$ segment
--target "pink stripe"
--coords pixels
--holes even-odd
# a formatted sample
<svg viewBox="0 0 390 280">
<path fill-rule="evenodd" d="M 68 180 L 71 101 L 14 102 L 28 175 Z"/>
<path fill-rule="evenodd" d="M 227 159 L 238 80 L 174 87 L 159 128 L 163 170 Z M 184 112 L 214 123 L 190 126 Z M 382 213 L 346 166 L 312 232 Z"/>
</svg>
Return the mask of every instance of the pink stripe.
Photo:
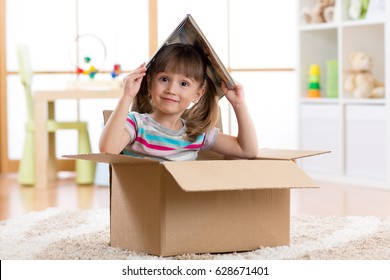
<svg viewBox="0 0 390 280">
<path fill-rule="evenodd" d="M 138 142 L 149 148 L 157 150 L 163 150 L 167 151 L 176 150 L 173 148 L 171 148 L 163 146 L 151 144 L 149 144 L 146 140 L 139 137 L 137 137 L 136 140 Z"/>
<path fill-rule="evenodd" d="M 187 149 L 196 149 L 201 148 L 203 143 L 201 144 L 191 144 L 185 147 Z"/>
<path fill-rule="evenodd" d="M 136 126 L 134 121 L 130 118 L 128 116 L 127 121 L 127 122 L 131 124 L 134 128 L 136 131 Z"/>
</svg>

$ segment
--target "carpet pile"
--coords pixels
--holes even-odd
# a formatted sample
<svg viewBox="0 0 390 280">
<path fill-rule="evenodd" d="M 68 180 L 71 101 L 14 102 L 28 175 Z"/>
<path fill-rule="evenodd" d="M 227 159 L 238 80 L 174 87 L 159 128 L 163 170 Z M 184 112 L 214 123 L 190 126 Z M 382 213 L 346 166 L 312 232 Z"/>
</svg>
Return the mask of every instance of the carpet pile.
<svg viewBox="0 0 390 280">
<path fill-rule="evenodd" d="M 29 259 L 62 260 L 74 259 L 95 260 L 141 259 L 160 259 L 158 257 L 116 248 L 109 246 L 109 209 L 83 210 L 66 210 L 58 208 L 50 208 L 40 212 L 31 212 L 20 217 L 0 222 L 0 259 L 5 260 Z M 283 246 L 272 248 L 262 248 L 248 252 L 221 254 L 190 254 L 161 259 L 221 259 L 227 260 L 242 259 L 293 260 L 315 259 L 320 260 L 390 260 L 390 219 L 370 216 L 352 216 L 344 217 L 322 216 L 292 216 L 291 221 L 291 239 L 290 246 Z"/>
</svg>

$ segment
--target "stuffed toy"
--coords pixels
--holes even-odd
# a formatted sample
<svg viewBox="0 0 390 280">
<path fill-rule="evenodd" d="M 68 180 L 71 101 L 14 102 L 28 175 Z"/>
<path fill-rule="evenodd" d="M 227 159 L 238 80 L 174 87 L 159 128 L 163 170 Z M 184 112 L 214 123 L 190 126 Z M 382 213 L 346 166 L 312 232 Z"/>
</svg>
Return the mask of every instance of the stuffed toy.
<svg viewBox="0 0 390 280">
<path fill-rule="evenodd" d="M 349 4 L 348 11 L 349 18 L 353 20 L 364 19 L 366 15 L 368 7 L 369 1 L 370 0 L 350 0 Z"/>
<path fill-rule="evenodd" d="M 301 14 L 303 22 L 306 23 L 312 24 L 313 23 L 320 23 L 329 22 L 333 21 L 334 10 L 335 0 L 317 0 L 313 7 L 303 7 L 301 10 Z"/>
<path fill-rule="evenodd" d="M 344 88 L 346 92 L 352 95 L 352 97 L 359 98 L 383 98 L 385 92 L 384 87 L 382 83 L 376 80 L 371 72 L 372 60 L 369 54 L 362 52 L 351 52 L 348 57 L 350 62 L 351 68 L 348 72 L 344 84 Z"/>
</svg>

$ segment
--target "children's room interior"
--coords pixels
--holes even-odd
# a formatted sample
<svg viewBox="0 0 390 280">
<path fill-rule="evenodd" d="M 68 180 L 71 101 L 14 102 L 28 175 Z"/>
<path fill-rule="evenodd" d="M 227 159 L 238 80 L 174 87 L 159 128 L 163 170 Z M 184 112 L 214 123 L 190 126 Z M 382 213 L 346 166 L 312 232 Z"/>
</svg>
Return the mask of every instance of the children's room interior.
<svg viewBox="0 0 390 280">
<path fill-rule="evenodd" d="M 346 244 L 375 244 L 375 239 L 384 246 L 390 246 L 389 234 L 379 237 L 379 232 L 390 233 L 390 96 L 386 86 L 390 84 L 390 11 L 383 0 L 278 0 L 268 1 L 246 0 L 190 0 L 97 1 L 87 0 L 0 0 L 0 223 L 46 212 L 53 216 L 61 211 L 99 211 L 107 214 L 112 205 L 111 182 L 121 182 L 120 173 L 110 163 L 67 158 L 63 155 L 99 154 L 99 139 L 105 123 L 102 111 L 114 109 L 123 92 L 123 79 L 142 63 L 147 62 L 186 16 L 191 14 L 231 77 L 245 87 L 245 99 L 255 127 L 260 151 L 291 153 L 303 151 L 303 156 L 282 158 L 313 182 L 313 187 L 289 186 L 287 204 L 283 204 L 290 219 L 286 222 L 289 233 L 289 244 L 296 246 L 305 242 L 305 232 L 326 223 L 338 228 L 326 228 L 319 233 L 326 242 L 313 238 L 324 247 L 299 254 L 279 250 L 269 258 L 298 259 L 344 259 L 349 258 L 390 259 L 389 250 L 376 251 L 365 248 L 345 249 Z M 234 110 L 225 97 L 221 97 L 219 105 L 223 132 L 233 136 L 239 132 Z M 6 255 L 2 258 L 52 258 L 45 251 L 28 255 Z M 110 256 L 91 255 L 89 258 L 125 258 L 131 253 L 109 251 Z M 269 176 L 287 178 L 283 170 L 275 168 Z M 342 247 L 340 255 L 323 255 Z M 340 233 L 344 229 L 354 233 L 347 238 Z M 68 259 L 68 255 L 52 255 L 53 258 Z M 231 177 L 243 178 L 248 173 L 242 172 Z M 252 258 L 267 258 L 260 251 Z M 209 253 L 203 248 L 193 253 Z M 80 253 L 75 258 L 88 258 Z M 277 238 L 269 244 L 279 244 Z"/>
</svg>

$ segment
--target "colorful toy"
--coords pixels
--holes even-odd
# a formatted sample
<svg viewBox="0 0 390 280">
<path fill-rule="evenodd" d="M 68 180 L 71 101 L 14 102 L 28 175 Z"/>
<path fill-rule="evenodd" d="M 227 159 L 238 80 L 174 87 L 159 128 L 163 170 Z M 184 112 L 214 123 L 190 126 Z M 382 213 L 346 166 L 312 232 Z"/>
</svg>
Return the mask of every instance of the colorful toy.
<svg viewBox="0 0 390 280">
<path fill-rule="evenodd" d="M 326 61 L 326 97 L 331 98 L 337 98 L 338 96 L 338 61 L 339 60 L 335 59 L 334 60 L 330 60 Z"/>
<path fill-rule="evenodd" d="M 119 64 L 115 64 L 113 68 L 113 71 L 111 72 L 111 76 L 114 78 L 120 75 L 121 73 L 121 65 Z"/>
<path fill-rule="evenodd" d="M 367 11 L 369 2 L 369 0 L 350 0 L 349 6 L 348 9 L 348 14 L 349 18 L 353 20 L 364 19 L 366 16 Z"/>
<path fill-rule="evenodd" d="M 320 69 L 319 65 L 315 64 L 311 64 L 313 65 L 310 65 L 308 80 L 309 80 L 308 91 L 307 96 L 311 98 L 317 98 L 321 97 L 320 86 Z"/>
<path fill-rule="evenodd" d="M 86 75 L 90 77 L 90 79 L 94 79 L 96 74 L 102 69 L 106 58 L 107 53 L 106 48 L 104 42 L 100 38 L 95 35 L 91 34 L 85 34 L 81 35 L 78 35 L 74 43 L 70 49 L 69 56 L 72 64 L 75 68 L 77 74 L 81 74 Z M 98 67 L 95 65 L 98 64 Z"/>
<path fill-rule="evenodd" d="M 92 60 L 89 56 L 85 56 L 87 57 L 84 57 L 84 61 L 86 66 L 88 66 L 89 65 L 89 67 L 87 70 L 82 69 L 84 68 L 78 67 L 77 68 L 76 72 L 79 74 L 83 74 L 87 75 L 92 79 L 94 79 L 95 76 L 98 71 L 99 70 L 94 67 L 96 66 L 90 65 L 91 60 Z"/>
</svg>

